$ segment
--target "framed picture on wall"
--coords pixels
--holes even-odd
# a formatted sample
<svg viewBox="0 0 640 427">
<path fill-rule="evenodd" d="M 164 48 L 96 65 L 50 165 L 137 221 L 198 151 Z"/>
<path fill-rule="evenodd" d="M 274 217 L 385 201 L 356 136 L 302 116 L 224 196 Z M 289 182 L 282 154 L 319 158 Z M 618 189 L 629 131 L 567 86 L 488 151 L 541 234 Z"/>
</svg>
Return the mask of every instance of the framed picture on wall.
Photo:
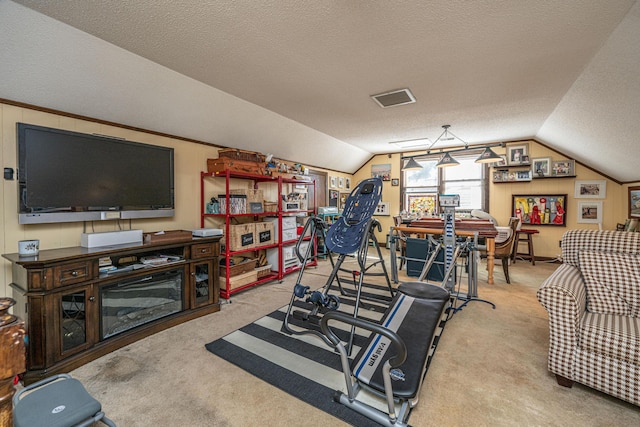
<svg viewBox="0 0 640 427">
<path fill-rule="evenodd" d="M 329 193 L 329 206 L 339 207 L 339 192 L 336 190 L 330 190 Z"/>
<path fill-rule="evenodd" d="M 523 226 L 528 225 L 566 226 L 566 208 L 567 194 L 541 194 L 537 195 L 512 195 L 512 208 L 511 215 L 520 219 Z"/>
<path fill-rule="evenodd" d="M 386 202 L 380 201 L 377 206 L 375 211 L 372 215 L 384 216 L 388 216 L 390 215 L 389 202 Z"/>
<path fill-rule="evenodd" d="M 397 178 L 393 178 L 391 181 L 391 185 L 394 186 L 399 186 L 399 179 Z"/>
<path fill-rule="evenodd" d="M 578 216 L 577 223 L 602 223 L 602 216 L 603 202 L 585 201 L 578 203 Z"/>
<path fill-rule="evenodd" d="M 333 176 L 331 176 L 330 179 L 329 187 L 332 188 L 337 188 L 337 177 Z"/>
<path fill-rule="evenodd" d="M 346 204 L 347 199 L 350 194 L 351 193 L 345 193 L 341 192 L 339 198 L 340 196 L 339 205 L 339 209 L 342 210 L 343 210 Z"/>
<path fill-rule="evenodd" d="M 507 146 L 507 159 L 508 165 L 516 165 L 529 164 L 529 143 L 523 144 L 516 144 Z"/>
<path fill-rule="evenodd" d="M 532 158 L 532 170 L 534 177 L 540 177 L 551 176 L 552 167 L 550 158 Z"/>
<path fill-rule="evenodd" d="M 344 188 L 344 179 L 343 177 L 339 177 L 338 180 L 338 188 Z"/>
<path fill-rule="evenodd" d="M 592 181 L 580 180 L 575 180 L 575 191 L 574 198 L 583 198 L 602 199 L 606 198 L 606 180 L 596 180 Z"/>
<path fill-rule="evenodd" d="M 638 218 L 640 217 L 640 186 L 629 187 L 628 207 L 629 205 L 628 214 L 629 218 L 633 217 Z"/>
<path fill-rule="evenodd" d="M 380 177 L 383 181 L 387 181 L 391 180 L 391 164 L 373 164 L 371 167 L 372 178 Z"/>
<path fill-rule="evenodd" d="M 507 166 L 507 156 L 505 155 L 500 155 L 498 156 L 502 159 L 492 164 L 493 167 L 502 167 Z"/>
<path fill-rule="evenodd" d="M 575 176 L 575 160 L 563 160 L 561 161 L 554 161 L 552 168 L 552 176 Z"/>
<path fill-rule="evenodd" d="M 345 187 L 346 189 L 350 189 L 351 187 L 351 180 L 350 178 L 346 178 L 345 181 Z"/>
</svg>

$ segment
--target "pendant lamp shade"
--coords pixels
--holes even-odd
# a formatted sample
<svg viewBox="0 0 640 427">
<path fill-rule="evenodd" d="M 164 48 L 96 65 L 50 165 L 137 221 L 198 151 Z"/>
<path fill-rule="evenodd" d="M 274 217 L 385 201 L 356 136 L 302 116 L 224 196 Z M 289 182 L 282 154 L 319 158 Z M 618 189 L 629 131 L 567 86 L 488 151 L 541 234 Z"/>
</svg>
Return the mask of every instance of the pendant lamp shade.
<svg viewBox="0 0 640 427">
<path fill-rule="evenodd" d="M 447 151 L 436 165 L 436 167 L 440 168 L 443 167 L 456 166 L 460 164 L 460 163 L 451 156 Z"/>
<path fill-rule="evenodd" d="M 415 170 L 422 169 L 422 167 L 414 158 L 410 158 L 406 163 L 402 169 L 403 170 Z"/>
<path fill-rule="evenodd" d="M 475 161 L 477 163 L 493 163 L 497 162 L 501 160 L 501 157 L 494 152 L 490 147 L 486 147 L 482 153 Z"/>
</svg>

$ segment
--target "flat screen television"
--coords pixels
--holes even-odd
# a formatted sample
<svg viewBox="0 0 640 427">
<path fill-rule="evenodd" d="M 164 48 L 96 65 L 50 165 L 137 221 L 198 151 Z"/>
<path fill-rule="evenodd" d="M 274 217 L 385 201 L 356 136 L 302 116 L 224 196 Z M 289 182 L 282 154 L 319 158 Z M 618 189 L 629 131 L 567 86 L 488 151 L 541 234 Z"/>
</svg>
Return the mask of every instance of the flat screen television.
<svg viewBox="0 0 640 427">
<path fill-rule="evenodd" d="M 141 218 L 170 217 L 174 215 L 174 152 L 172 148 L 157 146 L 92 134 L 86 134 L 22 123 L 17 123 L 18 157 L 19 224 L 48 223 Z"/>
</svg>

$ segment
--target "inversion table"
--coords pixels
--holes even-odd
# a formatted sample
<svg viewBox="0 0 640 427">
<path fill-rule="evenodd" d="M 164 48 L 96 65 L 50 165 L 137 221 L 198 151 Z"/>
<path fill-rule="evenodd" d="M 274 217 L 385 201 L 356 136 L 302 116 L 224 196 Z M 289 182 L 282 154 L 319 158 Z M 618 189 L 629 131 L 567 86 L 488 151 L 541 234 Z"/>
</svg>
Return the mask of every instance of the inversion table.
<svg viewBox="0 0 640 427">
<path fill-rule="evenodd" d="M 384 426 L 406 426 L 410 410 L 418 403 L 418 398 L 431 358 L 435 349 L 435 341 L 442 331 L 447 315 L 447 308 L 451 303 L 450 293 L 443 287 L 423 282 L 408 282 L 400 285 L 390 307 L 386 312 L 380 324 L 372 322 L 337 311 L 326 312 L 321 321 L 321 330 L 333 347 L 339 352 L 346 385 L 346 394 L 338 391 L 334 394 L 334 400 L 358 412 Z M 331 328 L 330 322 L 340 322 L 373 332 L 368 342 L 350 363 L 347 349 Z M 357 399 L 358 395 L 365 389 L 381 397 L 386 401 L 387 411 L 383 412 Z"/>
<path fill-rule="evenodd" d="M 315 218 L 307 222 L 305 227 L 313 227 L 311 233 L 313 238 L 319 232 L 324 239 L 333 268 L 326 283 L 321 290 L 310 291 L 310 287 L 301 283 L 305 265 L 311 255 L 309 249 L 303 256 L 298 249 L 296 251 L 302 265 L 283 323 L 283 331 L 292 334 L 314 333 L 327 342 L 325 337 L 318 329 L 319 319 L 318 314 L 327 310 L 337 309 L 340 303 L 339 296 L 329 294 L 329 289 L 335 280 L 343 296 L 351 293 L 344 288 L 338 275 L 339 271 L 347 271 L 341 267 L 346 258 L 355 254 L 360 269 L 353 272 L 356 299 L 353 317 L 357 317 L 357 312 L 361 302 L 364 277 L 368 270 L 377 265 L 381 265 L 391 297 L 396 293 L 391 284 L 375 234 L 375 229 L 381 230 L 379 222 L 372 218 L 381 198 L 382 182 L 380 178 L 371 178 L 362 181 L 353 189 L 346 201 L 343 213 L 324 236 L 326 227 L 320 219 Z M 311 325 L 316 327 L 300 331 L 292 329 L 288 323 L 291 315 L 304 320 L 311 320 Z M 307 312 L 293 309 L 297 301 L 303 299 L 313 307 Z M 372 263 L 368 262 L 368 249 L 370 244 L 377 249 L 378 260 Z M 304 230 L 296 247 L 299 249 L 302 239 L 308 234 Z M 355 328 L 353 326 L 350 342 L 348 347 L 350 352 Z M 338 254 L 337 260 L 333 260 L 333 254 Z"/>
</svg>

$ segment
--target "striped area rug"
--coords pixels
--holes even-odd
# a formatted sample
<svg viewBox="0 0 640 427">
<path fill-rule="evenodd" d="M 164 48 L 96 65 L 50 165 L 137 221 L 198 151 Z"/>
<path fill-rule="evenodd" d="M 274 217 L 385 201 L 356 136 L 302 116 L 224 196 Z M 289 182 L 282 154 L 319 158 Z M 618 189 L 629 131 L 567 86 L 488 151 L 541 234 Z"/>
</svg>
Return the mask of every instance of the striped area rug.
<svg viewBox="0 0 640 427">
<path fill-rule="evenodd" d="M 336 389 L 346 393 L 346 387 L 339 356 L 319 337 L 313 334 L 291 335 L 281 331 L 287 307 L 285 306 L 256 321 L 217 340 L 205 345 L 210 352 L 236 365 L 250 373 L 313 406 L 318 408 L 354 426 L 371 426 L 373 421 L 332 400 Z M 363 301 L 358 311 L 358 316 L 376 322 L 381 319 L 391 299 L 388 288 L 373 285 L 364 285 L 363 296 L 370 297 Z M 361 392 L 357 399 L 386 412 L 386 401 L 378 396 Z M 352 314 L 356 297 L 340 295 L 335 286 L 330 293 L 339 296 L 341 302 L 339 310 Z M 369 332 L 362 330 L 356 330 L 352 355 L 356 355 L 362 346 L 367 343 Z M 346 342 L 350 334 L 349 326 L 337 323 L 335 328 L 340 339 Z M 289 322 L 293 330 L 309 330 L 309 322 L 303 322 L 291 316 Z M 301 311 L 308 311 L 309 305 L 299 300 L 296 304 Z M 374 301 L 371 297 L 382 301 Z"/>
</svg>

